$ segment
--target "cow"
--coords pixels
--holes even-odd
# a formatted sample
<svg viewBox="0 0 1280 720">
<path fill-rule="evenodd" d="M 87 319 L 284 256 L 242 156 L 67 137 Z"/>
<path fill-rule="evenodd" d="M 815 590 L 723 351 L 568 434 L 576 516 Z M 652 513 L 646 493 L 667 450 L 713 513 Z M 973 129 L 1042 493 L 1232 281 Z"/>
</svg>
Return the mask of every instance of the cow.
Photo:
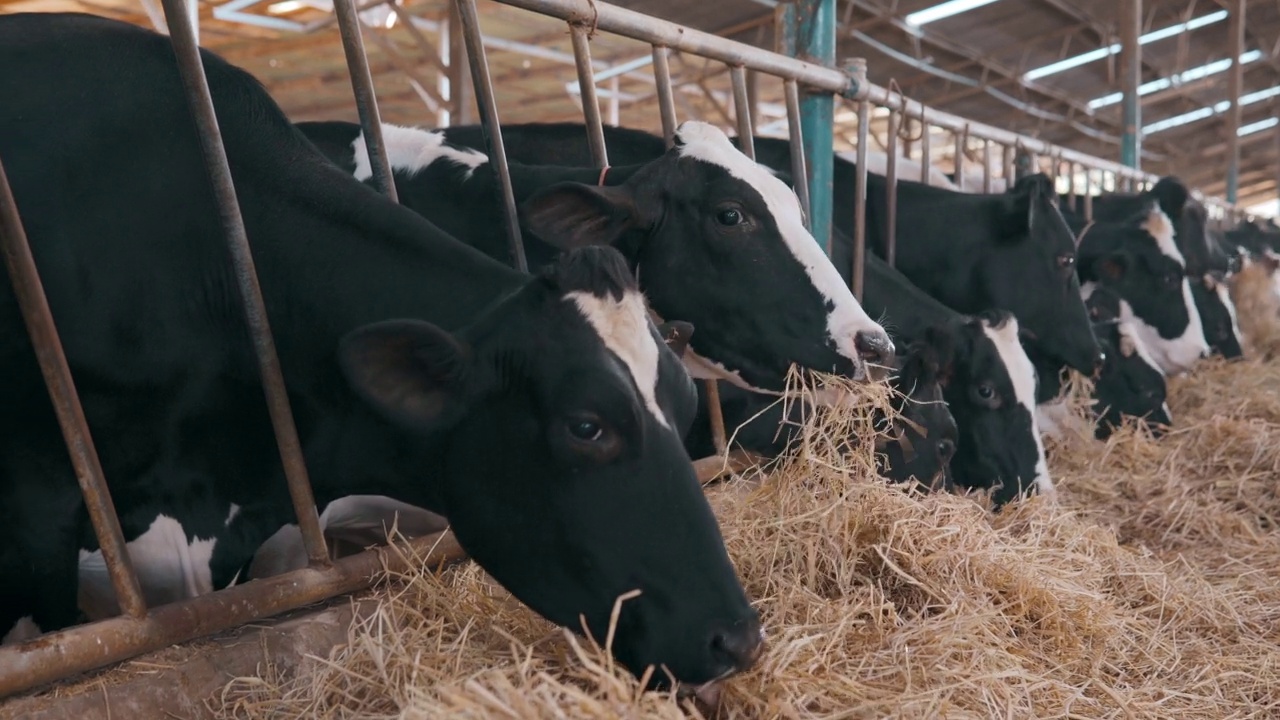
<svg viewBox="0 0 1280 720">
<path fill-rule="evenodd" d="M 560 249 L 588 244 L 609 244 L 626 254 L 656 315 L 689 322 L 698 328 L 688 358 L 694 377 L 721 379 L 750 390 L 781 391 L 791 364 L 859 379 L 867 377 L 866 364 L 889 366 L 894 352 L 886 332 L 867 316 L 802 222 L 798 199 L 784 183 L 736 151 L 723 132 L 707 123 L 688 121 L 677 128 L 674 147 L 640 163 L 603 173 L 597 168 L 511 163 L 510 172 L 531 267 L 550 261 Z M 485 154 L 447 141 L 440 132 L 383 124 L 381 129 L 402 202 L 451 234 L 503 259 L 508 256 L 496 181 Z M 297 124 L 334 161 L 361 181 L 372 177 L 363 132 L 358 124 L 338 122 Z"/>
<path fill-rule="evenodd" d="M 898 180 L 897 259 L 901 271 L 915 284 L 956 311 L 974 313 L 992 307 L 1008 309 L 1018 317 L 1021 331 L 1046 354 L 1089 375 L 1102 365 L 1102 357 L 1079 294 L 1071 232 L 1059 214 L 1048 177 L 1039 173 L 1019 181 L 1005 193 L 985 195 L 955 192 L 903 179 Z M 510 160 L 526 163 L 588 164 L 585 128 L 579 123 L 506 124 L 501 130 Z M 604 132 L 610 163 L 622 165 L 644 162 L 664 152 L 663 139 L 638 130 L 606 126 Z M 856 168 L 852 162 L 835 156 L 834 226 L 853 236 L 853 199 L 856 188 Z M 870 250 L 883 252 L 886 178 L 868 173 L 867 236 Z M 755 136 L 754 146 L 758 161 L 781 175 L 791 172 L 789 141 Z M 459 126 L 441 130 L 449 142 L 475 148 L 484 148 L 480 126 Z"/>
<path fill-rule="evenodd" d="M 1065 214 L 1077 233 L 1079 278 L 1086 298 L 1095 284 L 1110 287 L 1122 300 L 1121 319 L 1133 324 L 1163 373 L 1170 375 L 1189 371 L 1208 350 L 1202 323 L 1180 253 L 1173 241 L 1173 227 L 1164 211 L 1154 202 L 1150 202 L 1133 216 L 1120 221 L 1096 220 L 1088 223 L 1069 211 Z"/>
<path fill-rule="evenodd" d="M 1122 319 L 1123 300 L 1113 289 L 1099 286 L 1092 288 L 1085 300 L 1093 325 L 1095 334 L 1104 348 L 1105 363 L 1093 386 L 1091 411 L 1094 419 L 1092 431 L 1097 440 L 1105 440 L 1129 417 L 1142 419 L 1154 437 L 1160 437 L 1172 422 L 1172 416 L 1167 404 L 1167 387 L 1165 377 L 1145 346 L 1133 323 Z M 1062 392 L 1064 375 L 1053 364 L 1031 353 L 1043 391 L 1042 396 L 1056 399 Z M 1037 409 L 1041 427 L 1047 435 L 1058 436 L 1067 420 L 1062 417 L 1065 407 L 1059 400 L 1043 401 Z"/>
<path fill-rule="evenodd" d="M 621 254 L 606 248 L 581 248 L 534 276 L 518 272 L 455 239 L 336 168 L 296 129 L 253 76 L 204 50 L 202 60 L 319 509 L 337 496 L 384 495 L 444 515 L 465 551 L 519 600 L 554 623 L 604 638 L 620 595 L 641 590 L 621 607 L 611 649 L 620 662 L 638 675 L 657 665 L 654 682 L 706 683 L 750 667 L 763 649 L 763 636 L 681 441 L 694 412 L 694 384 L 648 319 L 645 302 Z M 126 23 L 78 13 L 18 13 L 0 17 L 0 150 L 72 373 L 86 388 L 87 420 L 106 437 L 98 446 L 115 495 L 198 503 L 201 489 L 222 504 L 209 503 L 218 540 L 208 552 L 209 587 L 222 589 L 237 579 L 261 541 L 293 520 L 279 455 L 264 428 L 270 425 L 256 362 L 210 183 L 169 37 Z M 66 459 L 34 451 L 29 462 L 17 451 L 4 455 L 2 584 L 27 593 L 26 616 L 13 616 L 12 596 L 5 596 L 8 623 L 26 619 L 45 631 L 73 622 L 75 561 L 87 527 L 82 504 L 56 497 L 71 476 Z M 7 323 L 0 358 L 6 377 L 3 422 L 12 428 L 39 414 L 48 396 L 24 379 L 36 378 L 34 354 L 20 322 L 12 287 L 2 285 L 0 315 Z M 122 500 L 116 507 L 127 518 L 137 506 Z"/>
<path fill-rule="evenodd" d="M 1242 355 L 1243 338 L 1229 320 L 1236 312 L 1228 293 L 1218 291 L 1217 287 L 1230 271 L 1229 259 L 1215 249 L 1210 241 L 1204 207 L 1192 198 L 1186 186 L 1174 176 L 1159 178 L 1150 190 L 1137 193 L 1105 193 L 1092 199 L 1094 220 L 1125 222 L 1146 212 L 1152 203 L 1156 203 L 1169 219 L 1172 243 L 1162 241 L 1162 249 L 1184 267 L 1192 302 L 1205 326 L 1211 319 L 1218 330 L 1217 337 L 1205 337 L 1205 354 L 1216 352 L 1230 359 Z M 1077 198 L 1074 210 L 1079 213 L 1083 208 L 1083 198 Z M 1157 353 L 1157 345 L 1148 338 L 1147 347 Z M 1183 365 L 1193 365 L 1198 358 L 1184 360 Z M 1157 355 L 1165 371 L 1170 372 L 1165 361 Z M 1222 331 L 1229 328 L 1232 334 L 1228 337 Z M 1192 340 L 1184 351 L 1189 353 Z M 1185 368 L 1173 371 L 1184 372 Z"/>
</svg>

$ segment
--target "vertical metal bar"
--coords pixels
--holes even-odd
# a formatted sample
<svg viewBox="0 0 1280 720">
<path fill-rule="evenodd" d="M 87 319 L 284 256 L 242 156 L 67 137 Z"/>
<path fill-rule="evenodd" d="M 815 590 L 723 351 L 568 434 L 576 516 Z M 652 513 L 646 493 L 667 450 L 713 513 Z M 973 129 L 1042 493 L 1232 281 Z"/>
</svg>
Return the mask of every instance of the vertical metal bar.
<svg viewBox="0 0 1280 720">
<path fill-rule="evenodd" d="M 1026 148 L 1022 147 L 1015 148 L 1014 171 L 1014 182 L 1020 181 L 1037 171 L 1037 162 Z"/>
<path fill-rule="evenodd" d="M 1060 167 L 1060 159 L 1054 151 L 1050 149 L 1048 158 L 1050 167 L 1050 172 L 1049 174 L 1055 194 L 1059 191 L 1057 190 Z"/>
<path fill-rule="evenodd" d="M 452 13 L 448 13 L 440 21 L 438 37 L 440 61 L 444 66 L 438 75 L 437 82 L 437 90 L 440 96 L 449 101 L 442 105 L 437 112 L 437 127 L 448 127 L 452 125 L 454 116 L 453 112 L 456 89 L 451 83 L 450 75 L 453 69 L 450 63 L 452 55 L 453 39 L 452 23 L 450 19 Z"/>
<path fill-rule="evenodd" d="M 1141 156 L 1141 104 L 1139 94 L 1141 82 L 1141 60 L 1142 52 L 1139 38 L 1143 21 L 1143 0 L 1127 0 L 1119 4 L 1121 35 L 1121 64 L 1122 114 L 1121 163 L 1132 168 L 1139 168 Z"/>
<path fill-rule="evenodd" d="M 1085 172 L 1084 201 L 1084 205 L 1083 212 L 1086 222 L 1091 222 L 1093 219 L 1093 197 L 1094 193 L 1093 180 L 1093 171 L 1086 167 Z"/>
<path fill-rule="evenodd" d="M 964 191 L 965 187 L 963 174 L 964 160 L 964 149 L 968 138 L 967 127 L 965 133 L 957 132 L 953 133 L 954 145 L 954 151 L 953 170 L 956 185 Z"/>
<path fill-rule="evenodd" d="M 798 83 L 793 79 L 786 79 L 784 83 L 785 99 L 788 121 L 792 175 L 795 190 L 805 215 L 805 225 L 812 233 L 812 214 L 808 186 L 807 164 L 803 150 L 803 133 L 800 120 L 800 109 Z M 830 249 L 828 245 L 824 249 L 830 257 Z"/>
<path fill-rule="evenodd" d="M 114 506 L 55 325 L 23 226 L 2 164 L 0 164 L 0 244 L 17 301 L 63 435 L 74 470 L 120 606 L 126 615 L 137 618 L 145 616 L 147 608 L 127 550 Z"/>
<path fill-rule="evenodd" d="M 395 202 L 399 200 L 382 135 L 381 121 L 361 31 L 362 24 L 355 9 L 353 0 L 333 0 L 334 11 L 340 34 L 359 117 L 371 166 L 373 179 L 376 187 Z"/>
<path fill-rule="evenodd" d="M 891 266 L 895 265 L 896 259 L 896 211 L 897 201 L 898 129 L 899 114 L 890 108 L 888 120 L 886 181 L 886 203 L 885 234 L 883 252 L 884 259 Z"/>
<path fill-rule="evenodd" d="M 477 104 L 482 116 L 482 132 L 491 166 L 499 182 L 503 199 L 510 253 L 514 267 L 522 272 L 527 272 L 528 268 L 500 124 L 493 87 L 474 0 L 455 0 L 455 7 L 461 34 L 463 38 Z"/>
<path fill-rule="evenodd" d="M 1273 136 L 1273 167 L 1275 167 L 1276 176 L 1275 177 L 1277 201 L 1280 202 L 1280 126 L 1278 126 Z"/>
<path fill-rule="evenodd" d="M 609 89 L 610 93 L 609 104 L 609 124 L 615 127 L 619 125 L 619 113 L 620 109 L 619 90 L 619 76 L 615 75 L 609 78 Z"/>
<path fill-rule="evenodd" d="M 834 98 L 830 92 L 815 91 L 804 95 L 801 101 L 801 121 L 811 210 L 810 219 L 813 237 L 826 249 L 830 248 L 833 200 L 834 150 L 833 138 L 834 124 Z M 835 65 L 835 0 L 796 0 L 795 56 L 822 66 L 831 67 Z"/>
<path fill-rule="evenodd" d="M 1226 202 L 1234 204 L 1238 200 L 1240 152 L 1238 131 L 1241 120 L 1241 109 L 1239 101 L 1242 92 L 1243 68 L 1239 58 L 1244 52 L 1246 1 L 1236 0 L 1231 5 L 1229 23 L 1231 64 L 1228 80 L 1228 90 L 1230 105 L 1227 115 L 1227 148 L 1228 158 L 1226 184 Z"/>
<path fill-rule="evenodd" d="M 608 165 L 607 154 L 596 91 L 588 37 L 589 28 L 579 24 L 571 24 L 570 28 L 573 52 L 574 55 L 590 150 L 595 166 L 602 168 Z"/>
<path fill-rule="evenodd" d="M 309 559 L 313 565 L 329 565 L 329 558 L 283 377 L 228 163 L 201 57 L 181 0 L 162 0 L 180 73 L 184 85 L 231 254 L 237 282 L 256 356 L 290 494 Z"/>
<path fill-rule="evenodd" d="M 869 103 L 864 100 L 858 102 L 857 160 L 855 202 L 855 230 L 852 272 L 852 292 L 860 304 L 863 299 L 866 235 L 866 213 L 868 196 L 867 187 L 867 160 L 869 120 Z"/>
<path fill-rule="evenodd" d="M 1067 166 L 1068 168 L 1068 186 L 1067 193 L 1069 205 L 1074 211 L 1078 207 L 1077 200 L 1078 195 L 1076 191 L 1076 176 L 1079 168 L 1075 162 L 1069 162 Z"/>
<path fill-rule="evenodd" d="M 754 139 L 751 109 L 745 71 L 742 66 L 732 66 L 730 71 L 734 102 L 734 110 L 740 149 L 749 159 L 755 160 Z"/>
<path fill-rule="evenodd" d="M 921 116 L 921 176 L 920 181 L 926 185 L 930 185 L 931 175 L 930 171 L 932 157 L 930 132 L 930 128 L 928 124 L 925 120 L 925 112 L 922 105 Z"/>
<path fill-rule="evenodd" d="M 983 138 L 983 193 L 987 194 L 991 193 L 991 140 Z"/>
<path fill-rule="evenodd" d="M 652 45 L 653 63 L 657 97 L 659 105 L 666 147 L 671 148 L 674 144 L 674 135 L 677 123 L 668 57 L 668 49 L 662 46 Z"/>
<path fill-rule="evenodd" d="M 754 70 L 746 70 L 747 101 L 749 110 L 749 118 L 753 129 L 759 127 L 760 115 L 759 82 L 759 73 Z"/>
<path fill-rule="evenodd" d="M 450 7 L 449 23 L 450 41 L 450 98 L 452 105 L 451 123 L 458 125 L 467 125 L 475 123 L 475 113 L 473 109 L 476 104 L 474 96 L 475 85 L 468 56 L 475 54 L 467 50 L 468 45 L 464 39 L 464 25 L 462 21 L 460 6 L 454 2 Z"/>
<path fill-rule="evenodd" d="M 1005 182 L 1006 192 L 1013 187 L 1015 180 L 1015 153 L 1013 147 L 1009 145 L 1003 145 L 1001 162 L 1002 168 L 1002 176 Z"/>
</svg>

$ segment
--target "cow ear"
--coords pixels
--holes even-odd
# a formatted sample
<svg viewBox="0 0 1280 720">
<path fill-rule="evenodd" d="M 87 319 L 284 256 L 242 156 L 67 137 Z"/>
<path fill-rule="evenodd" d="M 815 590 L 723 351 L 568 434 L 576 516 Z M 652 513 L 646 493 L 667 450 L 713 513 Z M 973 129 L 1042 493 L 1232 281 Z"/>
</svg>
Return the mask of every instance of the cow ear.
<svg viewBox="0 0 1280 720">
<path fill-rule="evenodd" d="M 1159 203 L 1160 207 L 1171 219 L 1176 220 L 1181 217 L 1184 209 L 1190 198 L 1187 188 L 1178 178 L 1167 176 L 1160 179 L 1151 190 L 1151 195 L 1155 197 Z"/>
<path fill-rule="evenodd" d="M 685 321 L 666 321 L 657 326 L 658 332 L 668 347 L 677 357 L 683 358 L 694 330 L 694 326 L 690 323 Z"/>
<path fill-rule="evenodd" d="M 563 182 L 548 187 L 534 194 L 520 205 L 521 225 L 543 241 L 562 250 L 567 250 L 590 245 L 614 245 L 630 230 L 637 226 L 637 211 L 631 191 L 622 186 L 600 187 L 571 182 Z"/>
<path fill-rule="evenodd" d="M 361 327 L 346 335 L 340 342 L 338 352 L 340 366 L 347 380 L 358 395 L 388 420 L 407 429 L 425 431 L 438 427 L 453 415 L 461 404 L 471 354 L 469 348 L 450 334 L 432 324 L 417 320 L 389 320 Z"/>
</svg>

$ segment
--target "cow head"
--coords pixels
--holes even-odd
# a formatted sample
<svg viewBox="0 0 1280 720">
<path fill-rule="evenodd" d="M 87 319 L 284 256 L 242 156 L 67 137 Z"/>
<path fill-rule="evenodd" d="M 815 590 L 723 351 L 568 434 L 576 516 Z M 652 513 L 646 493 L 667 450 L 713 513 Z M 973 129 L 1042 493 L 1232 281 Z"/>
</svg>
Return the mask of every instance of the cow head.
<svg viewBox="0 0 1280 720">
<path fill-rule="evenodd" d="M 460 543 L 477 562 L 516 597 L 552 622 L 580 631 L 583 623 L 603 643 L 617 598 L 635 590 L 641 594 L 622 603 L 612 650 L 620 661 L 638 674 L 651 665 L 665 667 L 681 682 L 704 683 L 751 666 L 764 644 L 758 617 L 746 599 L 681 439 L 692 419 L 696 400 L 693 382 L 649 320 L 645 304 L 621 255 L 608 248 L 585 248 L 571 253 L 492 306 L 484 316 L 454 335 L 417 320 L 386 321 L 358 329 L 343 339 L 339 362 L 358 397 L 403 436 L 396 453 L 401 484 L 422 487 L 419 504 L 447 517 Z"/>
<path fill-rule="evenodd" d="M 868 376 L 868 365 L 887 367 L 893 360 L 893 346 L 883 328 L 866 315 L 814 237 L 805 228 L 797 196 L 782 180 L 738 151 L 723 132 L 709 124 L 689 121 L 678 127 L 675 147 L 616 186 L 600 187 L 579 183 L 558 183 L 530 197 L 521 205 L 522 223 L 539 239 L 561 248 L 598 244 L 614 246 L 626 256 L 656 313 L 686 320 L 698 327 L 690 348 L 702 362 L 690 363 L 697 377 L 716 377 L 746 388 L 782 391 L 790 364 L 860 379 Z"/>
<path fill-rule="evenodd" d="M 1077 255 L 1073 236 L 1058 208 L 1047 175 L 1037 174 L 1020 180 L 1003 197 L 997 211 L 1001 214 L 999 236 L 986 246 L 985 256 L 976 264 L 976 281 L 982 292 L 983 306 L 1009 309 L 1013 312 L 1026 339 L 1051 360 L 1091 375 L 1101 363 L 1100 349 L 1092 333 L 1084 306 L 1079 296 L 1079 282 L 1076 275 Z"/>
<path fill-rule="evenodd" d="M 1107 439 L 1125 417 L 1143 418 L 1154 435 L 1160 436 L 1173 421 L 1166 401 L 1167 391 L 1165 377 L 1147 351 L 1136 329 L 1128 322 L 1112 321 L 1095 324 L 1095 332 L 1106 349 L 1106 360 L 1103 370 L 1094 386 L 1095 412 L 1098 420 L 1094 435 L 1099 439 Z"/>
<path fill-rule="evenodd" d="M 936 335 L 912 343 L 900 358 L 889 382 L 898 394 L 895 404 L 900 416 L 898 422 L 888 431 L 892 439 L 881 446 L 880 473 L 897 482 L 917 481 L 925 490 L 952 490 L 954 486 L 950 465 L 955 454 L 958 440 L 958 429 L 942 393 L 943 372 L 951 364 L 953 351 L 949 336 Z"/>
<path fill-rule="evenodd" d="M 1080 278 L 1087 284 L 1098 284 L 1112 289 L 1123 299 L 1122 317 L 1134 324 L 1157 363 L 1168 374 L 1187 371 L 1208 351 L 1200 316 L 1193 298 L 1190 284 L 1185 276 L 1185 262 L 1174 241 L 1172 224 L 1158 205 L 1152 203 L 1127 223 L 1099 222 L 1087 228 L 1080 241 Z"/>
<path fill-rule="evenodd" d="M 1209 271 L 1198 277 L 1189 278 L 1192 297 L 1201 320 L 1205 337 L 1211 351 L 1229 360 L 1243 357 L 1243 337 L 1238 324 L 1235 307 L 1225 277 L 1216 271 Z"/>
<path fill-rule="evenodd" d="M 960 317 L 943 327 L 930 328 L 926 334 L 931 343 L 946 342 L 954 346 L 951 363 L 943 369 L 944 395 L 959 432 L 956 454 L 952 462 L 955 485 L 966 488 L 994 488 L 993 501 L 1000 505 L 1030 491 L 1053 492 L 1034 411 L 1036 372 L 1020 343 L 1018 321 L 1008 312 L 991 310 L 974 317 Z"/>
</svg>

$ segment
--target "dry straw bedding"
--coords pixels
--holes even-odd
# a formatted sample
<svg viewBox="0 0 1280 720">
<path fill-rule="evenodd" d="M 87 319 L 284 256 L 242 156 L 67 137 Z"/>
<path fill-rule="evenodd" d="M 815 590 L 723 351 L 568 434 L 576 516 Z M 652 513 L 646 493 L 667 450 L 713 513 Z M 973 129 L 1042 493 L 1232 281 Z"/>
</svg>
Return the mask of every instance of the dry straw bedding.
<svg viewBox="0 0 1280 720">
<path fill-rule="evenodd" d="M 1207 363 L 1193 378 L 1173 381 L 1170 390 L 1177 430 L 1158 442 L 1130 427 L 1104 443 L 1076 436 L 1047 446 L 1059 496 L 1037 497 L 993 514 L 975 497 L 920 496 L 872 479 L 870 442 L 843 456 L 829 446 L 847 422 L 866 430 L 865 417 L 844 417 L 808 428 L 800 450 L 757 482 L 744 478 L 710 489 L 732 557 L 767 623 L 769 650 L 754 670 L 727 683 L 719 717 L 768 718 L 901 717 L 1168 718 L 1280 717 L 1280 536 L 1274 531 L 1280 504 L 1276 489 L 1280 455 L 1280 363 Z M 519 606 L 472 563 L 391 581 L 380 589 L 380 612 L 350 629 L 350 642 L 300 676 L 280 677 L 266 666 L 258 677 L 236 679 L 210 704 L 227 718 L 679 718 L 700 716 L 700 710 L 666 693 L 641 693 L 625 671 L 612 668 L 605 656 Z"/>
</svg>

